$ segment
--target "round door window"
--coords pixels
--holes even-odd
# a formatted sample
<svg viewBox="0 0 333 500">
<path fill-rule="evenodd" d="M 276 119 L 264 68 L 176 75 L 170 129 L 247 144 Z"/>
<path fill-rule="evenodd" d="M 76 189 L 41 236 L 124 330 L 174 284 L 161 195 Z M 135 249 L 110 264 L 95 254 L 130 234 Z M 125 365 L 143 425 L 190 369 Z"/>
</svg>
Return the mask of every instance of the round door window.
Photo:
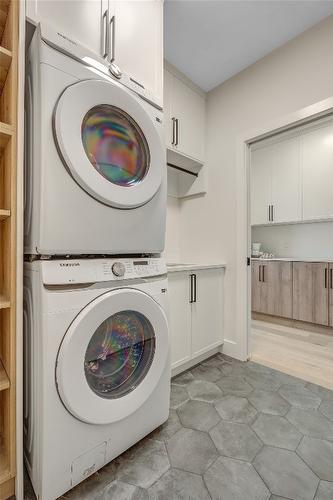
<svg viewBox="0 0 333 500">
<path fill-rule="evenodd" d="M 138 124 L 125 112 L 111 105 L 104 104 L 96 106 L 89 110 L 84 117 L 81 130 L 84 149 L 87 156 L 93 167 L 105 178 L 112 183 L 124 187 L 130 187 L 136 185 L 141 182 L 146 175 L 149 168 L 150 160 L 149 148 L 146 140 Z"/>
<path fill-rule="evenodd" d="M 125 310 L 116 313 L 108 318 L 97 328 L 90 341 L 86 351 L 84 363 L 85 375 L 90 388 L 100 397 L 108 399 L 120 398 L 134 390 L 145 377 L 152 363 L 155 351 L 155 336 L 153 328 L 149 320 L 141 313 L 130 310 Z"/>
</svg>

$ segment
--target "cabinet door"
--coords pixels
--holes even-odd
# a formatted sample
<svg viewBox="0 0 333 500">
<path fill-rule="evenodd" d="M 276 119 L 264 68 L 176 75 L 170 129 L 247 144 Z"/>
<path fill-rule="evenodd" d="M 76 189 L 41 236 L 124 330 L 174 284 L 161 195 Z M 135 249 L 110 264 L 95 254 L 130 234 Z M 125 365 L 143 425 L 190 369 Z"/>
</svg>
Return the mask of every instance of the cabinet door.
<svg viewBox="0 0 333 500">
<path fill-rule="evenodd" d="M 293 265 L 293 318 L 297 320 L 309 322 L 324 325 L 328 325 L 328 263 L 317 263 L 295 262 Z"/>
<path fill-rule="evenodd" d="M 333 327 L 333 263 L 330 263 L 329 266 L 329 326 Z"/>
<path fill-rule="evenodd" d="M 300 154 L 299 137 L 284 140 L 274 145 L 274 156 L 272 164 L 272 188 L 273 222 L 285 222 L 298 221 L 302 219 L 301 194 L 300 161 Z"/>
<path fill-rule="evenodd" d="M 178 120 L 177 124 L 178 128 L 176 149 L 180 152 L 195 159 L 203 161 L 204 157 L 205 114 L 205 99 L 191 88 L 177 78 L 173 76 L 172 102 L 171 115 Z"/>
<path fill-rule="evenodd" d="M 251 151 L 251 206 L 251 225 L 260 224 L 267 224 L 269 221 L 269 206 L 271 203 L 271 171 L 274 155 L 273 146 L 269 146 Z"/>
<path fill-rule="evenodd" d="M 251 266 L 251 310 L 255 312 L 260 312 L 260 304 L 261 276 L 261 265 L 262 265 L 260 261 L 252 261 Z"/>
<path fill-rule="evenodd" d="M 191 305 L 192 311 L 192 357 L 198 356 L 223 343 L 223 273 L 224 271 L 220 269 L 207 269 L 195 272 L 196 278 L 196 301 Z"/>
<path fill-rule="evenodd" d="M 307 133 L 302 136 L 302 159 L 303 181 L 303 218 L 307 220 L 333 217 L 333 196 L 332 192 L 333 180 L 333 125 L 326 125 L 319 129 Z"/>
<path fill-rule="evenodd" d="M 113 31 L 114 46 L 110 48 L 115 61 L 122 71 L 126 72 L 130 77 L 150 91 L 162 106 L 163 96 L 163 2 L 160 0 L 109 0 L 110 20 L 114 15 L 114 24 L 111 23 L 111 33 Z"/>
<path fill-rule="evenodd" d="M 191 359 L 191 309 L 189 301 L 190 297 L 190 285 L 189 276 L 187 273 L 176 272 L 168 274 L 169 306 L 170 333 L 171 341 L 171 359 L 172 369 Z"/>
<path fill-rule="evenodd" d="M 163 99 L 164 115 L 164 122 L 165 138 L 166 148 L 173 148 L 173 132 L 172 111 L 172 102 L 173 80 L 173 75 L 168 71 L 164 69 L 164 95 Z"/>
<path fill-rule="evenodd" d="M 293 301 L 292 296 L 292 290 L 293 286 L 292 281 L 292 262 L 275 261 L 266 263 L 263 266 L 262 279 L 261 312 L 271 315 L 289 318 L 292 318 L 292 305 Z"/>
<path fill-rule="evenodd" d="M 46 0 L 26 0 L 26 15 L 32 22 L 36 23 L 43 20 L 70 38 L 72 38 L 96 53 L 101 57 L 103 32 L 102 19 L 102 14 L 108 7 L 108 0 Z"/>
</svg>

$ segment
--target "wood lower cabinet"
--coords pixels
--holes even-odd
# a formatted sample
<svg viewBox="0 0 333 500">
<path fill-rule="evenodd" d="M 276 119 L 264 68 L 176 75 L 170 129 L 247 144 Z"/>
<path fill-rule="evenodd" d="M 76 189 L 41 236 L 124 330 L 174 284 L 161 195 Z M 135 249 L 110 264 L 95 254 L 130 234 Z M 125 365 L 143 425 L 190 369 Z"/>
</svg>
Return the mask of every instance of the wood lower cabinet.
<svg viewBox="0 0 333 500">
<path fill-rule="evenodd" d="M 264 314 L 279 316 L 287 318 L 292 318 L 292 262 L 276 261 L 272 262 L 252 261 L 252 311 Z"/>
<path fill-rule="evenodd" d="M 324 263 L 294 262 L 293 267 L 293 319 L 328 326 L 329 322 L 329 263 Z"/>
</svg>

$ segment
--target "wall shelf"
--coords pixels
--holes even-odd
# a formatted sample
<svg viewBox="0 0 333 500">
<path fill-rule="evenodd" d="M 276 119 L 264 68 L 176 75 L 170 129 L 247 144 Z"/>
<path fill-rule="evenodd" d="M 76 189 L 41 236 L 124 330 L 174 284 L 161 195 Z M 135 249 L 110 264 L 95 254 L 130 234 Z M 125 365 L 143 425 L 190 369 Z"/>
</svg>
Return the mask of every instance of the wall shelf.
<svg viewBox="0 0 333 500">
<path fill-rule="evenodd" d="M 0 209 L 0 221 L 8 218 L 9 216 L 10 218 L 10 210 L 2 209 Z"/>
<path fill-rule="evenodd" d="M 11 51 L 8 50 L 3 47 L 0 46 L 0 93 L 1 93 L 3 89 L 5 84 L 12 59 L 12 55 Z"/>
<path fill-rule="evenodd" d="M 0 309 L 5 309 L 10 308 L 10 300 L 5 295 L 1 294 L 0 295 Z M 0 361 L 1 363 L 1 359 Z"/>
</svg>

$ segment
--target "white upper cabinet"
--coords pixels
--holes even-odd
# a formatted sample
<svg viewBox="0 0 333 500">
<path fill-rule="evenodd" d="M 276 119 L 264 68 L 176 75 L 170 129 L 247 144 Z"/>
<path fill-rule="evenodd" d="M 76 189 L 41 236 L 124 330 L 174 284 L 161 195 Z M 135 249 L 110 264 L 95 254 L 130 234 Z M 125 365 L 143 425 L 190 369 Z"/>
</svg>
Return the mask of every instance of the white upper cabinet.
<svg viewBox="0 0 333 500">
<path fill-rule="evenodd" d="M 274 159 L 272 165 L 272 179 L 271 184 L 272 188 L 271 203 L 272 207 L 271 212 L 271 216 L 272 222 L 281 223 L 291 221 L 300 221 L 302 217 L 301 192 L 300 155 L 299 138 L 295 137 L 279 142 L 274 145 Z"/>
<path fill-rule="evenodd" d="M 301 220 L 302 215 L 301 190 L 300 149 L 298 136 L 275 143 L 271 143 L 266 146 L 260 146 L 251 152 L 251 225 L 291 222 L 296 222 Z"/>
<path fill-rule="evenodd" d="M 120 69 L 153 94 L 161 106 L 163 101 L 163 0 L 130 0 L 118 0 L 114 1 L 109 0 L 109 9 L 111 28 L 111 56 Z"/>
<path fill-rule="evenodd" d="M 103 13 L 108 7 L 108 0 L 47 0 L 26 0 L 26 15 L 32 22 L 37 23 L 43 20 L 68 36 L 72 38 L 96 53 L 97 55 L 102 56 L 103 44 Z"/>
<path fill-rule="evenodd" d="M 164 92 L 166 143 L 168 148 L 181 154 L 197 161 L 202 164 L 204 160 L 205 113 L 205 100 L 204 96 L 185 83 L 170 72 L 165 70 Z"/>
<path fill-rule="evenodd" d="M 273 156 L 272 146 L 268 146 L 268 147 L 257 149 L 251 152 L 251 201 L 251 224 L 265 224 L 269 222 L 269 209 L 271 202 L 271 163 Z"/>
<path fill-rule="evenodd" d="M 333 180 L 333 124 L 327 124 L 323 127 L 304 134 L 302 138 L 303 178 L 303 218 L 306 220 L 333 218 L 333 196 L 332 192 Z"/>
<path fill-rule="evenodd" d="M 132 79 L 151 93 L 154 101 L 162 106 L 163 102 L 163 0 L 158 0 L 31 0 L 27 0 L 27 18 L 36 23 L 43 20 L 96 53 L 96 54 L 117 64 L 122 72 L 127 73 Z"/>
</svg>

